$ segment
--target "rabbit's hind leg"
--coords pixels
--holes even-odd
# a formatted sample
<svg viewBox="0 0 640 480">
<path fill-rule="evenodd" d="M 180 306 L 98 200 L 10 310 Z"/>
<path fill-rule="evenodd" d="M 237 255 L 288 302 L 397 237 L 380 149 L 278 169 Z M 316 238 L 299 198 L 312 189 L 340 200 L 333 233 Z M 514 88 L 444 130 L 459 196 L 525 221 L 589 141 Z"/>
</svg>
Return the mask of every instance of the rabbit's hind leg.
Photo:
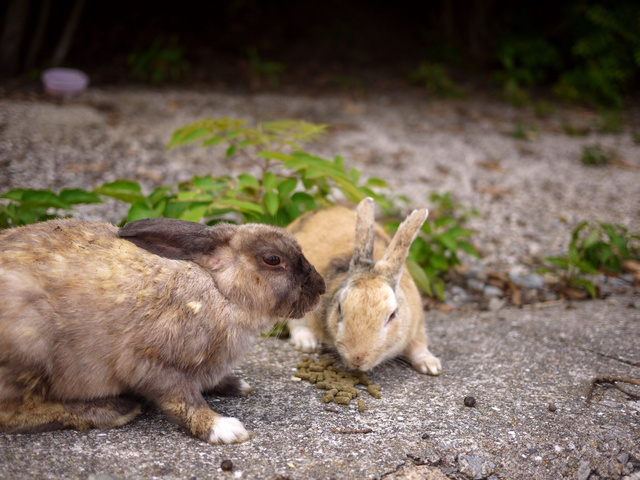
<svg viewBox="0 0 640 480">
<path fill-rule="evenodd" d="M 40 396 L 30 396 L 19 401 L 8 401 L 0 404 L 0 432 L 9 433 L 35 433 L 54 430 L 67 429 L 86 430 L 92 428 L 106 429 L 121 426 L 127 423 L 140 413 L 140 406 L 135 400 L 124 397 L 113 397 L 83 401 L 68 401 L 62 402 L 45 400 Z"/>
<path fill-rule="evenodd" d="M 237 377 L 229 375 L 223 378 L 214 388 L 205 390 L 204 394 L 212 394 L 220 396 L 229 396 L 242 397 L 246 396 L 254 390 L 247 382 Z"/>
</svg>

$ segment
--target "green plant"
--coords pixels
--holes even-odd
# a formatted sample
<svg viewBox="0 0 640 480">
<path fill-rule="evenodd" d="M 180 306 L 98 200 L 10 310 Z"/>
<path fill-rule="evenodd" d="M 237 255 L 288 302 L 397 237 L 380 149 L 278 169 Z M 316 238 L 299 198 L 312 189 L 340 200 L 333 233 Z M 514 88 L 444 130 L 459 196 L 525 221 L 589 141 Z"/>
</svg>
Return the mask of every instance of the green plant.
<svg viewBox="0 0 640 480">
<path fill-rule="evenodd" d="M 510 38 L 501 42 L 498 48 L 497 57 L 503 69 L 496 73 L 497 79 L 505 83 L 511 83 L 519 87 L 530 87 L 540 84 L 561 67 L 561 62 L 559 54 L 555 48 L 542 37 L 534 37 L 530 38 Z"/>
<path fill-rule="evenodd" d="M 409 78 L 412 82 L 422 86 L 432 93 L 439 96 L 460 98 L 464 96 L 465 92 L 452 81 L 445 66 L 441 64 L 423 61 L 417 69 L 409 74 Z"/>
<path fill-rule="evenodd" d="M 555 105 L 549 102 L 545 101 L 537 101 L 533 103 L 534 113 L 538 118 L 545 119 L 550 117 L 556 113 L 557 109 Z"/>
<path fill-rule="evenodd" d="M 640 5 L 636 2 L 601 2 L 590 4 L 579 2 L 576 7 L 573 24 L 576 30 L 575 39 L 571 52 L 576 63 L 575 67 L 562 75 L 556 91 L 567 100 L 585 100 L 595 104 L 619 108 L 623 107 L 623 96 L 640 77 L 640 31 L 637 26 L 640 15 Z"/>
<path fill-rule="evenodd" d="M 343 159 L 338 156 L 331 161 L 300 150 L 300 143 L 317 139 L 325 133 L 326 126 L 300 121 L 283 121 L 259 123 L 255 128 L 248 126 L 245 120 L 222 118 L 200 120 L 175 131 L 169 143 L 168 148 L 198 141 L 205 147 L 222 146 L 225 157 L 237 156 L 258 174 L 244 173 L 234 176 L 198 176 L 175 187 L 160 187 L 146 197 L 137 183 L 123 180 L 104 185 L 94 192 L 131 203 L 126 221 L 149 217 L 169 217 L 198 221 L 204 218 L 210 224 L 224 219 L 242 222 L 252 221 L 286 226 L 303 212 L 334 204 L 340 196 L 356 203 L 366 196 L 372 196 L 384 209 L 392 207 L 386 197 L 374 190 L 387 188 L 386 182 L 375 178 L 360 182 L 360 172 L 354 168 L 346 170 Z"/>
<path fill-rule="evenodd" d="M 157 37 L 150 47 L 144 50 L 139 49 L 131 53 L 127 59 L 130 69 L 130 75 L 132 79 L 144 82 L 148 82 L 156 84 L 163 83 L 167 81 L 174 81 L 182 79 L 189 69 L 189 63 L 185 60 L 183 48 L 179 46 L 177 37 L 173 37 L 166 39 L 162 37 Z"/>
<path fill-rule="evenodd" d="M 521 122 L 517 122 L 514 127 L 512 134 L 513 137 L 520 140 L 532 141 L 537 139 L 539 136 L 539 129 L 535 126 L 526 124 Z"/>
<path fill-rule="evenodd" d="M 625 121 L 623 114 L 618 110 L 602 110 L 600 114 L 597 128 L 600 133 L 616 134 L 620 134 L 622 133 Z"/>
<path fill-rule="evenodd" d="M 19 226 L 46 220 L 53 218 L 68 215 L 63 212 L 69 212 L 78 204 L 102 203 L 100 197 L 96 194 L 79 189 L 64 189 L 58 195 L 50 190 L 15 189 L 6 192 L 0 196 L 5 201 L 0 201 L 0 229 Z"/>
<path fill-rule="evenodd" d="M 608 275 L 617 274 L 621 271 L 623 260 L 640 260 L 640 235 L 630 234 L 627 228 L 620 225 L 612 225 L 600 222 L 592 223 L 584 221 L 573 230 L 566 257 L 549 257 L 544 260 L 561 271 L 563 280 L 568 287 L 583 289 L 594 299 L 598 294 L 597 289 L 593 282 L 583 276 L 603 273 Z"/>
<path fill-rule="evenodd" d="M 407 263 L 408 268 L 418 287 L 428 295 L 444 300 L 445 276 L 449 270 L 460 263 L 459 255 L 461 251 L 473 256 L 479 256 L 478 252 L 468 239 L 474 232 L 463 227 L 464 222 L 472 215 L 478 214 L 475 210 L 470 209 L 454 201 L 451 192 L 441 194 L 432 194 L 430 198 L 433 206 L 428 219 L 423 225 L 418 235 L 411 246 Z M 397 230 L 398 222 L 390 222 L 385 225 L 391 231 Z"/>
<path fill-rule="evenodd" d="M 571 123 L 567 121 L 562 121 L 561 126 L 564 133 L 570 136 L 586 136 L 590 133 L 590 129 L 585 127 L 577 127 Z"/>
<path fill-rule="evenodd" d="M 610 164 L 615 160 L 615 156 L 613 153 L 605 151 L 601 147 L 597 146 L 585 146 L 582 151 L 581 158 L 582 165 L 594 167 L 604 166 Z"/>
<path fill-rule="evenodd" d="M 501 65 L 501 70 L 495 73 L 495 79 L 503 85 L 503 96 L 508 102 L 518 106 L 524 106 L 530 103 L 529 95 L 526 89 L 539 84 L 548 78 L 552 73 L 560 68 L 561 64 L 559 55 L 555 48 L 540 36 L 531 38 L 509 38 L 500 43 L 497 53 L 497 58 Z"/>
<path fill-rule="evenodd" d="M 277 89 L 280 84 L 280 80 L 279 75 L 287 70 L 284 64 L 277 62 L 265 60 L 261 58 L 256 48 L 248 48 L 247 53 L 250 67 L 252 75 L 258 78 L 266 78 L 268 85 L 273 89 Z"/>
</svg>

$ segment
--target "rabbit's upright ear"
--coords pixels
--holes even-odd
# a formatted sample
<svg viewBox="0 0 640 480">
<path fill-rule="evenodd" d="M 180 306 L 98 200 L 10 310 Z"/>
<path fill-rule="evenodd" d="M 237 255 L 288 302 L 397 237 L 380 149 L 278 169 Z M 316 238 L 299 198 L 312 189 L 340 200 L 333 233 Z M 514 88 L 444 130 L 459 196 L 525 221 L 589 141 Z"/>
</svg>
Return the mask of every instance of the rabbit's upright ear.
<svg viewBox="0 0 640 480">
<path fill-rule="evenodd" d="M 350 271 L 361 270 L 367 270 L 371 268 L 373 264 L 374 230 L 374 202 L 372 198 L 368 197 L 360 202 L 356 209 L 355 231 L 354 250 L 350 265 Z"/>
<path fill-rule="evenodd" d="M 128 223 L 118 231 L 119 237 L 125 239 L 150 252 L 170 259 L 189 260 L 210 254 L 217 248 L 228 243 L 237 227 L 229 224 L 219 224 L 213 227 L 208 227 L 199 223 L 167 218 L 156 218 L 139 220 Z"/>
<path fill-rule="evenodd" d="M 388 246 L 382 258 L 375 265 L 374 270 L 379 274 L 383 276 L 393 285 L 397 285 L 400 279 L 402 273 L 403 267 L 409 252 L 409 248 L 417 235 L 420 228 L 427 218 L 428 214 L 428 210 L 424 209 L 414 210 L 400 225 L 395 235 Z"/>
</svg>

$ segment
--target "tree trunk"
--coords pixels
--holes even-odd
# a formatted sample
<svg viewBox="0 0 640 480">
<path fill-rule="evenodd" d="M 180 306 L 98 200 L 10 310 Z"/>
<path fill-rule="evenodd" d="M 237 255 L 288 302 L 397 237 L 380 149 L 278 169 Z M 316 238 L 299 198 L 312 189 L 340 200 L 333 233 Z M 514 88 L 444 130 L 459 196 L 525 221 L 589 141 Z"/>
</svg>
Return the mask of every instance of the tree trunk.
<svg viewBox="0 0 640 480">
<path fill-rule="evenodd" d="M 38 56 L 41 50 L 47 23 L 51 9 L 52 0 L 43 0 L 39 10 L 38 21 L 34 34 L 30 44 L 24 67 L 27 70 L 32 69 L 38 60 Z"/>
<path fill-rule="evenodd" d="M 0 42 L 0 71 L 7 73 L 11 75 L 17 73 L 20 67 L 20 52 L 29 15 L 30 0 L 12 0 L 9 5 L 6 12 L 4 28 Z"/>
<path fill-rule="evenodd" d="M 52 61 L 52 66 L 58 66 L 63 62 L 67 55 L 70 48 L 73 37 L 81 16 L 82 11 L 86 0 L 76 0 L 73 7 L 72 11 L 53 56 Z"/>
</svg>

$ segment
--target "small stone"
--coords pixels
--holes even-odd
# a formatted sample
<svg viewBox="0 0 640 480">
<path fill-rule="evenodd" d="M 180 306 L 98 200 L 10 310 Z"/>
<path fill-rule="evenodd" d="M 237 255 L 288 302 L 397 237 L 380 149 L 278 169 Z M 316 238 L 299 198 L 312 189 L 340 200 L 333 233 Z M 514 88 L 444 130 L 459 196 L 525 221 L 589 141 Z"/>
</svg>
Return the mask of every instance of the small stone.
<svg viewBox="0 0 640 480">
<path fill-rule="evenodd" d="M 583 460 L 579 461 L 579 465 L 577 473 L 577 480 L 588 480 L 592 470 L 587 461 Z"/>
<path fill-rule="evenodd" d="M 468 396 L 464 398 L 464 405 L 468 407 L 475 407 L 476 403 L 476 399 L 475 398 L 471 396 Z"/>
<path fill-rule="evenodd" d="M 551 412 L 556 412 L 557 408 L 555 404 L 553 403 L 549 403 L 548 406 L 548 410 Z"/>
<path fill-rule="evenodd" d="M 481 292 L 483 291 L 485 287 L 485 283 L 481 281 L 474 278 L 470 278 L 468 279 L 467 280 L 467 285 L 469 289 L 476 291 Z"/>
<path fill-rule="evenodd" d="M 430 435 L 427 433 L 425 433 L 420 437 L 425 440 L 430 438 Z"/>
<path fill-rule="evenodd" d="M 491 298 L 500 297 L 504 295 L 504 293 L 502 289 L 498 287 L 492 285 L 488 285 L 484 287 L 483 292 L 483 296 L 486 298 Z"/>
<path fill-rule="evenodd" d="M 233 463 L 231 460 L 227 459 L 226 459 L 222 461 L 220 465 L 221 470 L 226 471 L 231 471 L 233 468 Z"/>
<path fill-rule="evenodd" d="M 495 311 L 499 310 L 505 306 L 506 301 L 497 297 L 491 297 L 488 303 L 488 309 L 491 311 Z"/>
<path fill-rule="evenodd" d="M 458 456 L 459 471 L 475 480 L 486 478 L 494 472 L 496 465 L 486 458 L 478 455 L 463 455 Z"/>
</svg>

